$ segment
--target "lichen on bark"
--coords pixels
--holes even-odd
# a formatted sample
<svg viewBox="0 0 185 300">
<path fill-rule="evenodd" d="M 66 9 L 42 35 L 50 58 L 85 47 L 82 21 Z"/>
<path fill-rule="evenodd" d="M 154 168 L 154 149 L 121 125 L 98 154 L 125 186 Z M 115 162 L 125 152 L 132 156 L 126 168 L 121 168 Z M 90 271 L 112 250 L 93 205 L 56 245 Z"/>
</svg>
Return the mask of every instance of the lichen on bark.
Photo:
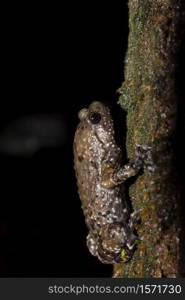
<svg viewBox="0 0 185 300">
<path fill-rule="evenodd" d="M 151 145 L 154 163 L 156 167 L 153 173 L 145 170 L 130 187 L 129 192 L 130 199 L 134 210 L 141 209 L 141 223 L 136 228 L 139 238 L 133 258 L 127 263 L 114 265 L 114 276 L 125 277 L 181 277 L 180 261 L 181 263 L 180 248 L 181 231 L 180 208 L 180 195 L 174 160 L 174 141 L 176 126 L 176 115 L 178 100 L 175 87 L 175 78 L 177 63 L 177 56 L 180 43 L 182 18 L 184 10 L 183 1 L 165 0 L 129 0 L 129 29 L 128 48 L 125 61 L 125 80 L 121 86 L 119 102 L 122 108 L 127 111 L 127 148 L 128 158 L 132 157 L 136 144 Z"/>
</svg>

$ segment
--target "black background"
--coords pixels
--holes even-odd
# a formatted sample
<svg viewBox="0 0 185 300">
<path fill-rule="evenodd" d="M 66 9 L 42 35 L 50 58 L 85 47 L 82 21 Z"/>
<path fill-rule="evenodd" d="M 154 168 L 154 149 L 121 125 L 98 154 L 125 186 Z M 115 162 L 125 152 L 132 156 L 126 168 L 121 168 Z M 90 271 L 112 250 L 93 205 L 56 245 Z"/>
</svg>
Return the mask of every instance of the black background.
<svg viewBox="0 0 185 300">
<path fill-rule="evenodd" d="M 126 1 L 93 1 L 63 1 L 59 4 L 51 3 L 8 4 L 2 9 L 3 19 L 1 42 L 1 53 L 2 72 L 1 83 L 0 124 L 2 128 L 18 117 L 33 113 L 61 113 L 66 123 L 68 136 L 65 144 L 57 148 L 41 150 L 31 158 L 19 157 L 0 156 L 0 170 L 1 174 L 0 187 L 0 276 L 87 277 L 110 276 L 113 267 L 101 264 L 96 258 L 91 256 L 86 247 L 86 229 L 79 199 L 74 175 L 72 146 L 75 129 L 78 122 L 77 113 L 82 107 L 87 106 L 92 100 L 105 100 L 114 105 L 118 98 L 116 91 L 120 86 L 123 79 L 123 63 L 127 45 L 128 27 L 128 10 Z M 178 76 L 182 83 L 182 75 Z"/>
<path fill-rule="evenodd" d="M 127 5 L 120 1 L 62 1 L 59 5 L 53 4 L 12 4 L 5 7 L 3 12 L 2 45 L 3 54 L 1 60 L 3 65 L 0 115 L 1 119 L 1 129 L 17 118 L 33 113 L 61 113 L 66 123 L 68 135 L 66 144 L 54 149 L 43 149 L 30 158 L 1 155 L 0 160 L 1 177 L 0 184 L 1 195 L 0 200 L 0 276 L 57 276 L 62 277 L 109 276 L 111 272 L 111 266 L 103 265 L 89 253 L 86 247 L 86 229 L 79 199 L 74 175 L 72 146 L 75 129 L 78 122 L 77 113 L 82 107 L 86 106 L 93 100 L 105 100 L 116 104 L 116 90 L 121 84 L 123 77 L 123 61 L 126 49 L 128 29 L 127 21 Z"/>
</svg>

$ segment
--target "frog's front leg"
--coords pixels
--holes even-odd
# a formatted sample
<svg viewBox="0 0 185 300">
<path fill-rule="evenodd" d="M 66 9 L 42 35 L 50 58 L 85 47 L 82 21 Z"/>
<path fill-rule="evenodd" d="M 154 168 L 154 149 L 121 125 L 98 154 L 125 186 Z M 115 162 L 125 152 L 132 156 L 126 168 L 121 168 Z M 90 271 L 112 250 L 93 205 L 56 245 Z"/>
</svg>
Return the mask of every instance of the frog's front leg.
<svg viewBox="0 0 185 300">
<path fill-rule="evenodd" d="M 102 177 L 102 181 L 101 183 L 102 187 L 107 188 L 112 188 L 122 183 L 131 177 L 137 175 L 142 168 L 145 167 L 150 171 L 154 171 L 154 165 L 152 160 L 150 151 L 151 147 L 147 146 L 137 145 L 134 157 L 130 160 L 130 162 L 122 167 L 119 167 L 116 171 L 112 168 L 108 168 L 104 170 L 104 177 Z"/>
</svg>

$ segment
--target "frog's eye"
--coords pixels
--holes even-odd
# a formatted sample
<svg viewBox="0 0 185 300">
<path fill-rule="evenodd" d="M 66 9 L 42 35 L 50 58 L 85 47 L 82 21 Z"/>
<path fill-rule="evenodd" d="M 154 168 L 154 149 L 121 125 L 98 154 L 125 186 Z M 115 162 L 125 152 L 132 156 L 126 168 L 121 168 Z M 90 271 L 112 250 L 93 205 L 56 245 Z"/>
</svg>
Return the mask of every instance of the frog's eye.
<svg viewBox="0 0 185 300">
<path fill-rule="evenodd" d="M 89 118 L 92 124 L 98 124 L 101 120 L 101 114 L 97 112 L 91 112 L 89 116 Z"/>
</svg>

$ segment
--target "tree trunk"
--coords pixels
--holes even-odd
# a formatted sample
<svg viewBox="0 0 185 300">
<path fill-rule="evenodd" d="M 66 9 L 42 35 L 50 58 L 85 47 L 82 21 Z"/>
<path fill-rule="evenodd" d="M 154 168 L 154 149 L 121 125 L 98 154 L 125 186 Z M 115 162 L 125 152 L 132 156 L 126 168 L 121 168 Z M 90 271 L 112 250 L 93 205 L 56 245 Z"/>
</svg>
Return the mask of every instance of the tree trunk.
<svg viewBox="0 0 185 300">
<path fill-rule="evenodd" d="M 176 120 L 178 100 L 176 92 L 176 79 L 177 56 L 180 44 L 184 6 L 183 1 L 173 0 L 129 0 L 129 26 L 130 30 L 128 42 L 128 48 L 125 63 L 125 79 L 120 90 L 120 97 L 119 102 L 123 109 L 127 111 L 127 152 L 130 159 L 134 153 L 136 144 L 151 145 L 155 169 L 154 173 L 145 170 L 134 182 L 130 187 L 129 192 L 130 199 L 134 210 L 142 209 L 141 214 L 141 222 L 135 227 L 139 238 L 133 257 L 128 263 L 114 265 L 114 277 L 180 277 L 184 271 L 181 250 L 182 222 L 180 216 L 181 206 L 180 202 L 181 196 L 175 161 L 174 143 L 176 136 Z"/>
</svg>

